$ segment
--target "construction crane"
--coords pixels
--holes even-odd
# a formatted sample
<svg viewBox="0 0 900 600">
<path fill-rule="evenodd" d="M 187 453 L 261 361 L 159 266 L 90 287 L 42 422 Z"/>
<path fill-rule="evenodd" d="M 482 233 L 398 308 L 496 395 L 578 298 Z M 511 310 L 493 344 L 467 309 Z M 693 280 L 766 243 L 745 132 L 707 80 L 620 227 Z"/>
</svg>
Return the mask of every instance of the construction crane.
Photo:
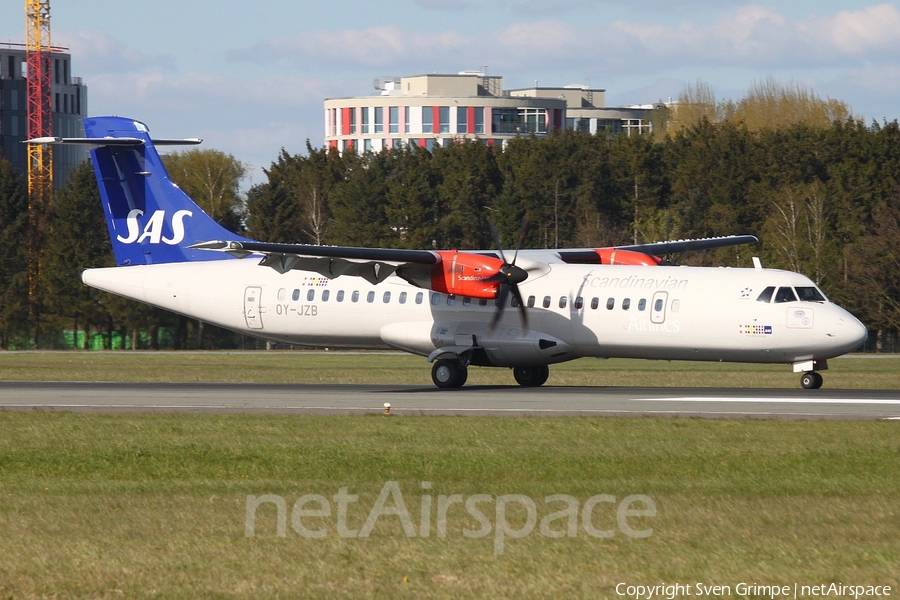
<svg viewBox="0 0 900 600">
<path fill-rule="evenodd" d="M 26 18 L 27 108 L 27 133 L 28 139 L 52 136 L 51 73 L 50 0 L 25 0 Z M 49 145 L 28 144 L 28 186 L 30 235 L 29 244 L 29 301 L 31 318 L 35 324 L 35 343 L 39 348 L 40 324 L 40 309 L 38 303 L 39 294 L 37 288 L 39 284 L 43 251 L 47 231 L 53 191 L 53 172 L 52 149 Z"/>
</svg>

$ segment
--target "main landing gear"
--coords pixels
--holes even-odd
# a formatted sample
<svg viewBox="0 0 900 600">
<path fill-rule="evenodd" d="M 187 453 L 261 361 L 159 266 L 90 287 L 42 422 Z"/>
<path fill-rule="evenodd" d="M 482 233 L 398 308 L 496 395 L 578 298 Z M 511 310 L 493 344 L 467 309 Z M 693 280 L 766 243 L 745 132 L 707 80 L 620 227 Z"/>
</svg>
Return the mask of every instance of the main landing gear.
<svg viewBox="0 0 900 600">
<path fill-rule="evenodd" d="M 432 379 L 435 385 L 439 388 L 445 389 L 450 388 L 459 388 L 467 381 L 467 367 L 462 365 L 460 361 L 456 359 L 440 359 L 434 362 L 432 369 Z"/>
<path fill-rule="evenodd" d="M 800 380 L 801 386 L 806 389 L 819 389 L 823 383 L 823 379 L 822 375 L 814 371 L 803 372 Z"/>
<path fill-rule="evenodd" d="M 464 385 L 467 379 L 467 368 L 460 360 L 451 358 L 443 358 L 435 361 L 432 367 L 432 380 L 437 387 L 443 389 L 459 388 Z M 537 387 L 543 385 L 549 377 L 549 367 L 545 365 L 521 366 L 512 368 L 515 381 L 523 387 Z"/>
</svg>

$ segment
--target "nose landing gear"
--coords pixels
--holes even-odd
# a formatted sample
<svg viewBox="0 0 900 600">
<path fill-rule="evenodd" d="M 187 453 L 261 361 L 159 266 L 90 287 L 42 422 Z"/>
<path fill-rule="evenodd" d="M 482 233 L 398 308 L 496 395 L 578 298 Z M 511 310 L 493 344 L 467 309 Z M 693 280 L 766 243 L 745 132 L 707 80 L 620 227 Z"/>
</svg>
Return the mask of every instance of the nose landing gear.
<svg viewBox="0 0 900 600">
<path fill-rule="evenodd" d="M 823 383 L 823 379 L 822 375 L 814 371 L 803 372 L 800 380 L 801 386 L 806 389 L 819 389 Z"/>
</svg>

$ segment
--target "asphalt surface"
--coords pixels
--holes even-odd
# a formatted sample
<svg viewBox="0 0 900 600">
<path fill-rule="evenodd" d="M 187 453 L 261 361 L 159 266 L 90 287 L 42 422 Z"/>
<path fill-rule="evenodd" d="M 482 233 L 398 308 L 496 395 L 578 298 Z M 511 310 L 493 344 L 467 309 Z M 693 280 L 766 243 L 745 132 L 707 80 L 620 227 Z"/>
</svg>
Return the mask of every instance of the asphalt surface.
<svg viewBox="0 0 900 600">
<path fill-rule="evenodd" d="M 681 416 L 715 418 L 842 419 L 900 419 L 900 390 L 772 389 L 621 387 L 557 387 L 523 388 L 516 386 L 469 386 L 456 390 L 440 390 L 432 386 L 400 385 L 242 384 L 176 383 L 32 382 L 1 381 L 0 386 L 0 409 L 113 412 L 317 413 L 336 414 L 383 413 L 385 403 L 390 403 L 393 415 L 543 416 L 556 415 L 581 416 Z"/>
</svg>

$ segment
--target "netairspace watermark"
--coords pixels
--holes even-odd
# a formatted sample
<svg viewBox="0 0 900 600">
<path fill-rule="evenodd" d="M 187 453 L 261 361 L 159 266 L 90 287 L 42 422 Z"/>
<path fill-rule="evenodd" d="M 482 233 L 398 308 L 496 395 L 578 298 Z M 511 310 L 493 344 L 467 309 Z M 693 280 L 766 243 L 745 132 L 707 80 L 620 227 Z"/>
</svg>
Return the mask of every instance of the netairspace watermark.
<svg viewBox="0 0 900 600">
<path fill-rule="evenodd" d="M 892 596 L 892 586 L 878 585 L 850 585 L 842 583 L 832 583 L 775 585 L 743 582 L 732 585 L 709 584 L 702 582 L 670 584 L 640 585 L 624 583 L 617 584 L 615 591 L 618 596 L 640 600 L 672 600 L 685 597 L 755 597 L 776 599 L 821 598 L 883 598 Z"/>
<path fill-rule="evenodd" d="M 325 538 L 331 529 L 320 520 L 335 517 L 335 530 L 340 538 L 368 538 L 380 517 L 393 517 L 398 519 L 407 537 L 430 537 L 433 529 L 438 538 L 447 537 L 447 515 L 454 509 L 457 515 L 462 509 L 480 525 L 476 529 L 462 528 L 462 535 L 467 538 L 482 538 L 493 534 L 494 555 L 503 554 L 507 538 L 518 539 L 533 534 L 536 526 L 539 534 L 548 538 L 577 537 L 579 524 L 586 535 L 597 538 L 610 538 L 616 535 L 616 529 L 629 538 L 646 538 L 652 536 L 653 528 L 634 529 L 628 519 L 656 516 L 656 504 L 650 497 L 640 494 L 629 495 L 620 501 L 608 494 L 595 495 L 580 503 L 573 495 L 555 494 L 544 497 L 544 504 L 562 507 L 545 515 L 538 521 L 538 510 L 534 499 L 522 494 L 497 495 L 475 494 L 465 498 L 460 494 L 434 496 L 426 491 L 432 489 L 432 482 L 423 481 L 418 526 L 414 523 L 397 481 L 386 481 L 360 529 L 351 529 L 348 523 L 348 507 L 359 500 L 359 495 L 349 494 L 349 487 L 341 487 L 331 500 L 320 494 L 304 494 L 295 501 L 291 510 L 291 526 L 298 535 L 307 538 Z M 271 504 L 277 508 L 276 537 L 287 537 L 287 501 L 280 495 L 266 494 L 261 496 L 250 495 L 246 497 L 245 537 L 256 537 L 256 512 L 262 505 Z M 611 524 L 610 514 L 601 519 L 598 515 L 605 510 L 609 514 L 614 512 L 616 527 L 605 529 L 596 522 Z M 519 518 L 507 519 L 507 511 L 516 516 L 525 511 L 524 524 Z M 311 528 L 311 519 L 319 519 L 317 528 Z M 432 515 L 437 516 L 432 528 Z"/>
</svg>

